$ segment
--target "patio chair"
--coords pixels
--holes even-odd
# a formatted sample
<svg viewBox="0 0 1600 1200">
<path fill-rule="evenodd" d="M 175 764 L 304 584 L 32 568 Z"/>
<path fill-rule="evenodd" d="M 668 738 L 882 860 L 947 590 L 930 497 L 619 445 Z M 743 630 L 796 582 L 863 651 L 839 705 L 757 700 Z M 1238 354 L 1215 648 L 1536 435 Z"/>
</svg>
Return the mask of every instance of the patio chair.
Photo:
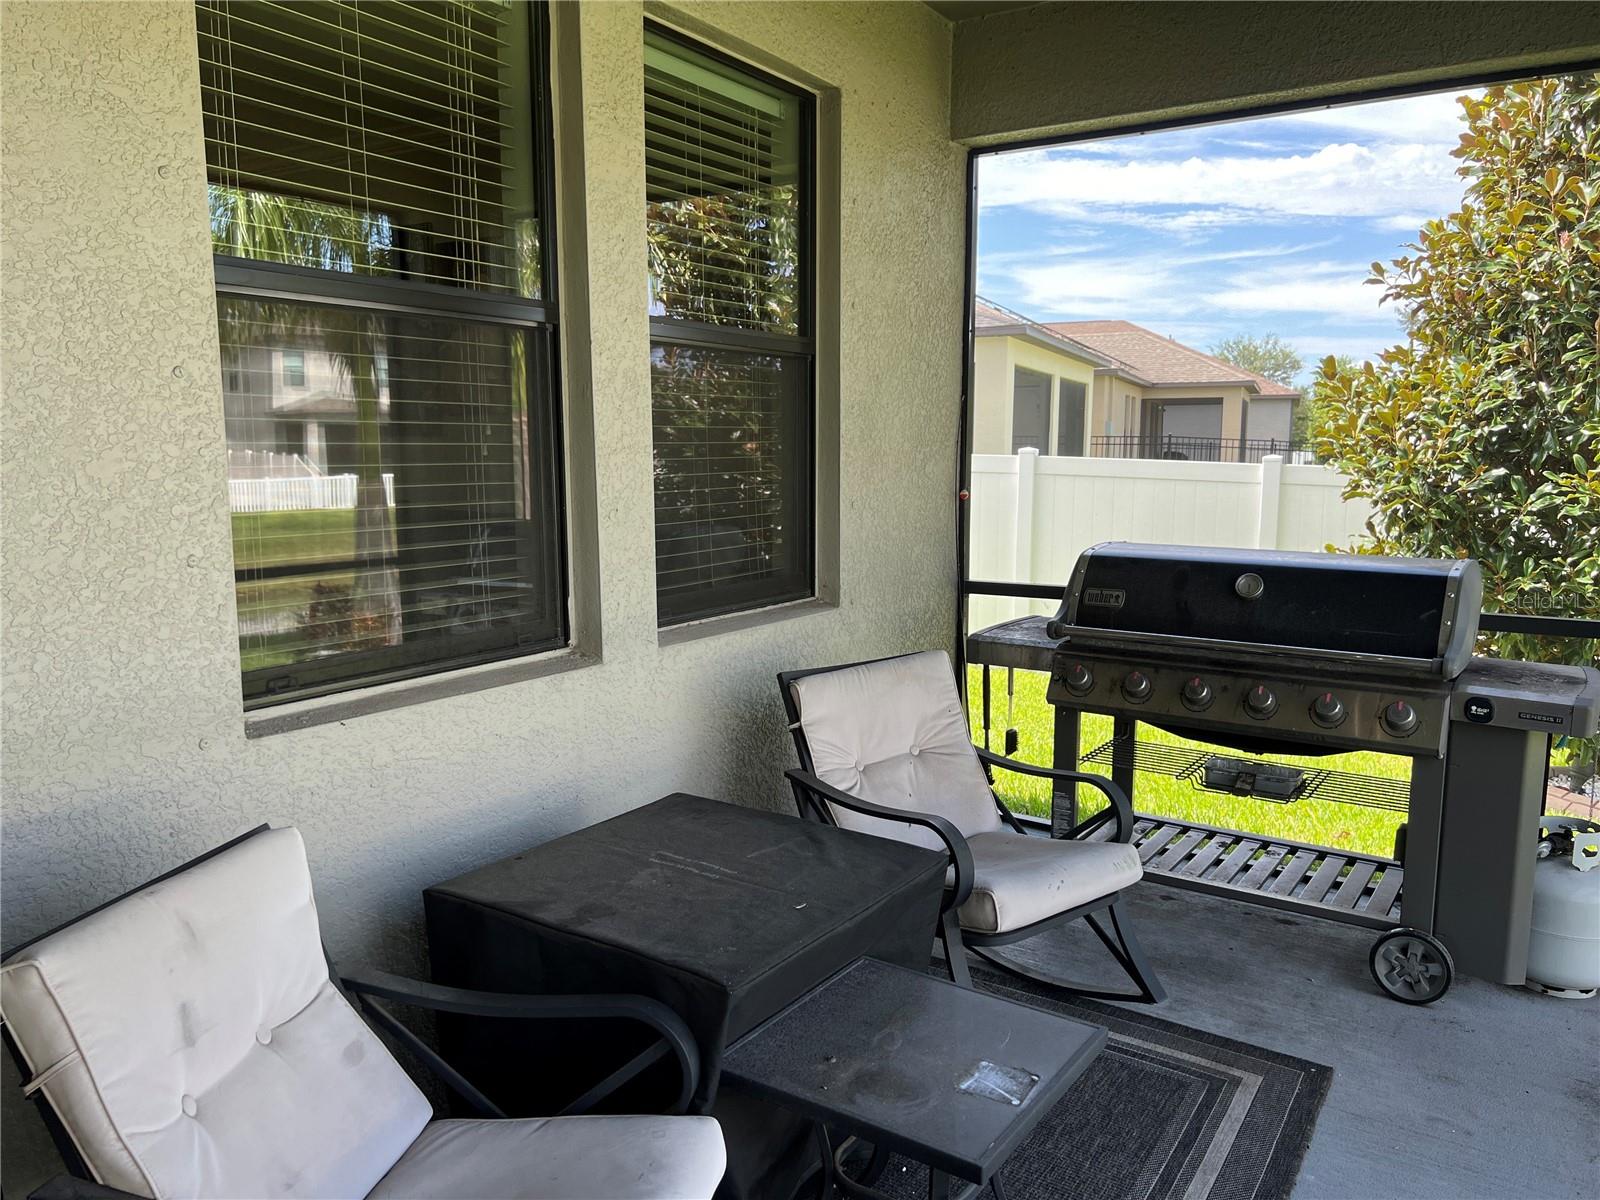
<svg viewBox="0 0 1600 1200">
<path fill-rule="evenodd" d="M 512 1120 L 389 1013 L 381 1000 L 488 1018 L 619 1018 L 648 1025 L 671 1052 L 684 1078 L 675 1111 L 686 1109 L 698 1076 L 699 1054 L 690 1031 L 669 1007 L 646 997 L 495 994 L 436 986 L 375 972 L 340 977 L 325 958 L 303 844 L 297 829 L 262 827 L 9 953 L 0 966 L 0 1007 L 9 1046 L 75 1177 L 51 1180 L 35 1196 L 407 1198 L 709 1198 L 722 1176 L 726 1156 L 720 1127 L 711 1117 L 580 1115 Z M 430 1103 L 358 1012 L 351 999 L 434 1071 L 483 1119 L 434 1120 Z M 628 1066 L 582 1094 L 565 1113 L 583 1113 L 637 1071 Z"/>
<path fill-rule="evenodd" d="M 991 753 L 972 744 L 949 657 L 936 651 L 827 668 L 783 673 L 778 676 L 801 767 L 787 771 L 801 816 L 946 851 L 952 861 L 938 930 L 953 981 L 970 986 L 964 946 L 1006 972 L 1088 997 L 1160 1002 L 1166 995 L 1117 906 L 1117 901 L 1142 875 L 1141 859 L 1131 843 L 1134 817 L 1122 789 L 1100 776 L 1037 766 Z M 1108 798 L 1117 828 L 1112 839 L 1100 843 L 1031 835 L 993 791 L 992 767 L 1096 788 Z M 1114 990 L 1044 976 L 991 951 L 1075 919 L 1083 918 L 1135 984 L 1136 991 Z"/>
</svg>

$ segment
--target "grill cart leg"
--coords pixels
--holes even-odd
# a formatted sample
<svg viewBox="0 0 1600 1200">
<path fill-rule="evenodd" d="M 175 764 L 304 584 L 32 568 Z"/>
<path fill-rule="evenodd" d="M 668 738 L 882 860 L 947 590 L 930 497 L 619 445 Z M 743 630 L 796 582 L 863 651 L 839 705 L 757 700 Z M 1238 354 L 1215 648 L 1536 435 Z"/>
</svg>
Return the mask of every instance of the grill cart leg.
<svg viewBox="0 0 1600 1200">
<path fill-rule="evenodd" d="M 1454 965 L 1448 950 L 1439 939 L 1418 929 L 1402 927 L 1387 931 L 1376 940 L 1369 955 L 1369 967 L 1375 981 L 1387 995 L 1404 1003 L 1422 1005 L 1433 1003 L 1444 995 L 1453 979 Z"/>
</svg>

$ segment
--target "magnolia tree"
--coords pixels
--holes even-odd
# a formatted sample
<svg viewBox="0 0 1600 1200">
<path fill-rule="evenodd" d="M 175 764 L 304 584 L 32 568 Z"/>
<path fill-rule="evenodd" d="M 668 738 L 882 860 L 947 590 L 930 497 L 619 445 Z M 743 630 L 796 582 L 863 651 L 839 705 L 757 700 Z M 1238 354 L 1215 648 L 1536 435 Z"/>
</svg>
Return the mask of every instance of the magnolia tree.
<svg viewBox="0 0 1600 1200">
<path fill-rule="evenodd" d="M 1475 556 L 1485 570 L 1486 608 L 1507 613 L 1600 617 L 1600 76 L 1583 75 L 1492 88 L 1480 99 L 1462 98 L 1466 128 L 1455 153 L 1467 185 L 1460 211 L 1425 224 L 1406 256 L 1373 265 L 1370 281 L 1407 315 L 1408 341 L 1359 366 L 1329 358 L 1322 363 L 1315 387 L 1317 451 L 1351 477 L 1347 495 L 1366 498 L 1373 507 L 1370 548 L 1373 552 L 1436 557 Z M 1509 656 L 1595 662 L 1600 642 L 1500 636 L 1492 649 Z"/>
</svg>

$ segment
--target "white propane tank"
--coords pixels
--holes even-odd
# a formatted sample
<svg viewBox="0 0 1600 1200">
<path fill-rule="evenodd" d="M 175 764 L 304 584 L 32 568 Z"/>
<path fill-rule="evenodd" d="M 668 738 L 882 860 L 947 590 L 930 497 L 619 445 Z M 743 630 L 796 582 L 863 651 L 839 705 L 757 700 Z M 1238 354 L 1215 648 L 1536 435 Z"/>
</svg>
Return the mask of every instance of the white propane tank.
<svg viewBox="0 0 1600 1200">
<path fill-rule="evenodd" d="M 1600 824 L 1575 817 L 1547 816 L 1541 818 L 1539 854 L 1534 880 L 1527 985 L 1534 990 L 1564 998 L 1592 998 L 1600 988 Z"/>
</svg>

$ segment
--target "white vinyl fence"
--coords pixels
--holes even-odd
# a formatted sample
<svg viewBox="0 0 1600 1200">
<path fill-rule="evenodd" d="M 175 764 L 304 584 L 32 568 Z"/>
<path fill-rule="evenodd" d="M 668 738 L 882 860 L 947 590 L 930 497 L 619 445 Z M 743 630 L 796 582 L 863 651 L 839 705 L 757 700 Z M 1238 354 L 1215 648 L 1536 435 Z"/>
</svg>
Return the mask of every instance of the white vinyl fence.
<svg viewBox="0 0 1600 1200">
<path fill-rule="evenodd" d="M 328 476 L 306 476 L 267 478 L 229 478 L 230 509 L 235 513 L 251 513 L 319 509 L 354 509 L 357 501 L 357 477 L 354 473 Z M 394 475 L 386 472 L 382 477 L 387 506 L 394 506 Z"/>
<path fill-rule="evenodd" d="M 1019 455 L 973 455 L 969 507 L 969 571 L 971 579 L 1065 584 L 1082 549 L 1106 540 L 1319 551 L 1330 545 L 1345 549 L 1361 539 L 1371 509 L 1364 502 L 1342 500 L 1346 476 L 1321 465 L 1286 465 L 1281 456 L 1268 456 L 1258 464 L 1042 456 L 1026 448 Z M 976 629 L 1031 612 L 1054 612 L 1055 603 L 972 596 L 969 603 L 969 628 Z"/>
</svg>

